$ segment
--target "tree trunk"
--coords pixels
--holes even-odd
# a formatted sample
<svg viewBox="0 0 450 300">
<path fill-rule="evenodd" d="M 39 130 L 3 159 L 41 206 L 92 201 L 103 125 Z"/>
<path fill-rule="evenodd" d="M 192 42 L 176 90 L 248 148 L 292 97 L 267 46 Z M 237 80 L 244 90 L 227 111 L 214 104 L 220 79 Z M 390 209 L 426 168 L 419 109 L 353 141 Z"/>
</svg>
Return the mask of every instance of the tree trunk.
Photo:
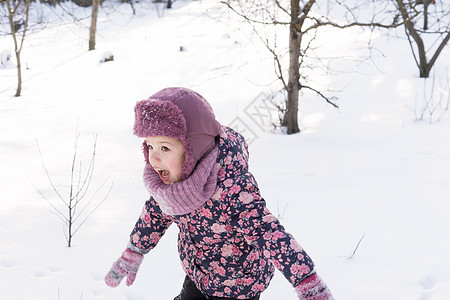
<svg viewBox="0 0 450 300">
<path fill-rule="evenodd" d="M 282 125 L 287 126 L 287 134 L 291 134 L 300 132 L 298 124 L 298 104 L 299 92 L 301 88 L 300 81 L 300 60 L 301 52 L 302 28 L 307 16 L 315 2 L 315 0 L 309 0 L 302 9 L 300 7 L 300 0 L 291 0 L 291 4 L 289 34 L 289 77 L 287 87 L 287 97 L 286 110 Z"/>
<path fill-rule="evenodd" d="M 17 88 L 16 92 L 15 97 L 19 97 L 21 94 L 22 84 L 22 80 L 21 65 L 20 52 L 16 52 L 17 67 L 18 77 L 18 81 Z"/>
<path fill-rule="evenodd" d="M 93 50 L 95 49 L 96 39 L 96 28 L 98 15 L 98 11 L 100 3 L 100 0 L 93 0 L 92 5 L 92 10 L 91 23 L 90 30 L 89 47 L 89 51 Z"/>
<path fill-rule="evenodd" d="M 421 37 L 419 36 L 415 30 L 414 31 L 413 38 L 416 42 L 419 59 L 419 69 L 420 77 L 423 78 L 428 78 L 430 70 L 429 66 L 427 62 L 425 46 L 423 41 Z"/>
<path fill-rule="evenodd" d="M 297 27 L 298 25 L 300 10 L 300 5 L 299 0 L 291 0 L 291 23 L 289 29 L 289 76 L 287 88 L 287 99 L 286 110 L 283 122 L 286 127 L 287 125 L 287 134 L 298 133 L 300 130 L 298 124 L 298 99 L 300 87 L 299 82 L 300 77 L 299 70 L 300 67 L 299 62 L 300 52 L 301 32 L 299 32 Z"/>
<path fill-rule="evenodd" d="M 18 81 L 17 86 L 15 97 L 19 97 L 21 95 L 22 83 L 21 64 L 20 54 L 21 50 L 19 47 L 16 35 L 15 28 L 13 21 L 13 15 L 10 15 L 10 20 L 12 35 L 14 43 L 15 51 L 15 55 L 17 63 L 17 77 Z"/>
<path fill-rule="evenodd" d="M 21 65 L 20 54 L 21 50 L 17 40 L 17 34 L 16 29 L 17 29 L 16 25 L 14 21 L 14 17 L 17 11 L 17 10 L 22 3 L 21 1 L 17 3 L 13 1 L 14 7 L 11 7 L 10 2 L 9 0 L 7 2 L 6 0 L 8 12 L 8 18 L 10 26 L 11 31 L 11 35 L 13 39 L 15 53 L 17 64 L 18 79 L 17 88 L 16 92 L 15 97 L 19 97 L 21 95 L 22 83 Z M 24 29 L 24 35 L 25 33 L 25 27 Z"/>
</svg>

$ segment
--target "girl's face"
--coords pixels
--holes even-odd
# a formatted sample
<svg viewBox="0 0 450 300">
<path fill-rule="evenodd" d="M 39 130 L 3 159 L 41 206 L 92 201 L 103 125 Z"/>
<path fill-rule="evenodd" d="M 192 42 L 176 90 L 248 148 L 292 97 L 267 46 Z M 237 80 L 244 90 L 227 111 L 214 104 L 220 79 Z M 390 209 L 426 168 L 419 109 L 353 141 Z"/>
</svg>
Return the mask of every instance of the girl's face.
<svg viewBox="0 0 450 300">
<path fill-rule="evenodd" d="M 159 175 L 162 181 L 166 184 L 171 184 L 182 180 L 182 167 L 185 159 L 184 150 L 181 141 L 177 139 L 162 136 L 146 137 L 145 140 L 148 147 L 148 152 L 149 162 L 152 167 Z"/>
</svg>

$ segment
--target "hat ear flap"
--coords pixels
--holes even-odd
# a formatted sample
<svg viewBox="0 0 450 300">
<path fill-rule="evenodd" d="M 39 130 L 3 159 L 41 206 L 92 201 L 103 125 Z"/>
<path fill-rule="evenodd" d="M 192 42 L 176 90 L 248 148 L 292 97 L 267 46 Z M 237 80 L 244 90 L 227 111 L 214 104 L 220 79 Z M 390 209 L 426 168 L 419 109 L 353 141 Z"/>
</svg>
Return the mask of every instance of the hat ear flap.
<svg viewBox="0 0 450 300">
<path fill-rule="evenodd" d="M 144 156 L 146 165 L 147 164 L 151 163 L 149 161 L 149 155 L 148 146 L 145 140 L 142 145 L 142 149 Z"/>
</svg>

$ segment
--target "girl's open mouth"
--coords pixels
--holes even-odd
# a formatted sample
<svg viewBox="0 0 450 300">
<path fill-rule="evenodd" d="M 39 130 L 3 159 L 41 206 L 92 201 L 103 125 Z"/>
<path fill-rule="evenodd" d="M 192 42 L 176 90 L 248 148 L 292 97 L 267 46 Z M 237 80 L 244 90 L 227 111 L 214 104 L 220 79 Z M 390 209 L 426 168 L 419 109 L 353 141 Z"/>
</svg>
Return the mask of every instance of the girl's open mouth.
<svg viewBox="0 0 450 300">
<path fill-rule="evenodd" d="M 160 169 L 155 169 L 158 173 L 160 177 L 163 182 L 168 182 L 169 180 L 170 172 L 168 170 Z"/>
</svg>

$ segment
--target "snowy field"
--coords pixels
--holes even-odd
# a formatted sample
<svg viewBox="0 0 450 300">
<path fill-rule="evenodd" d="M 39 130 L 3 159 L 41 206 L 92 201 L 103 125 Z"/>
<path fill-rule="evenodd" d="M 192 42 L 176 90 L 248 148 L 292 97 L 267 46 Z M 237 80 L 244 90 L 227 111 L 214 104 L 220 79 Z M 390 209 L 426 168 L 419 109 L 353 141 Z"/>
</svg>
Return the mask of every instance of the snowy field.
<svg viewBox="0 0 450 300">
<path fill-rule="evenodd" d="M 129 235 L 148 196 L 141 179 L 143 160 L 139 140 L 132 135 L 134 103 L 167 86 L 184 86 L 196 90 L 211 103 L 220 122 L 226 125 L 238 125 L 250 138 L 250 170 L 254 173 L 269 207 L 312 257 L 319 273 L 338 300 L 450 300 L 450 176 L 449 47 L 445 48 L 432 72 L 436 82 L 420 80 L 407 42 L 393 37 L 374 36 L 374 43 L 384 54 L 374 51 L 373 61 L 358 66 L 352 61 L 336 63 L 342 73 L 319 76 L 317 81 L 338 91 L 338 111 L 311 94 L 300 98 L 300 126 L 303 133 L 290 136 L 260 129 L 257 117 L 244 113 L 261 104 L 258 95 L 276 90 L 273 63 L 268 52 L 237 18 L 222 5 L 210 0 L 187 2 L 177 0 L 172 10 L 156 10 L 154 5 L 140 3 L 134 16 L 129 4 L 106 3 L 99 20 L 96 51 L 87 52 L 89 19 L 74 22 L 58 8 L 52 16 L 44 14 L 47 8 L 39 6 L 48 23 L 45 30 L 31 32 L 26 40 L 22 54 L 24 68 L 22 97 L 14 97 L 16 86 L 15 61 L 0 69 L 0 300 L 104 300 L 171 299 L 179 293 L 184 277 L 176 249 L 177 228 L 172 226 L 156 248 L 147 255 L 132 287 L 107 288 L 102 279 L 126 246 Z M 100 202 L 113 182 L 109 196 L 73 237 L 73 247 L 67 248 L 63 223 L 50 205 L 36 190 L 40 191 L 58 209 L 66 211 L 50 184 L 43 167 L 43 161 L 56 187 L 66 199 L 69 192 L 72 160 L 77 126 L 79 134 L 77 158 L 83 161 L 83 172 L 87 169 L 95 134 L 97 138 L 96 158 L 92 182 L 82 207 L 106 179 L 106 184 L 94 198 L 93 203 Z M 359 55 L 353 46 L 361 35 L 349 32 L 330 36 L 323 51 Z M 297 299 L 293 289 L 278 271 L 272 283 L 262 295 L 262 300 Z M 0 51 L 13 48 L 11 36 L 0 36 Z M 431 97 L 436 108 L 432 117 L 423 107 Z M 107 50 L 114 54 L 114 62 L 99 63 Z M 89 15 L 89 10 L 78 8 L 75 14 L 80 17 Z M 426 111 L 422 121 L 417 120 L 422 111 Z"/>
</svg>

